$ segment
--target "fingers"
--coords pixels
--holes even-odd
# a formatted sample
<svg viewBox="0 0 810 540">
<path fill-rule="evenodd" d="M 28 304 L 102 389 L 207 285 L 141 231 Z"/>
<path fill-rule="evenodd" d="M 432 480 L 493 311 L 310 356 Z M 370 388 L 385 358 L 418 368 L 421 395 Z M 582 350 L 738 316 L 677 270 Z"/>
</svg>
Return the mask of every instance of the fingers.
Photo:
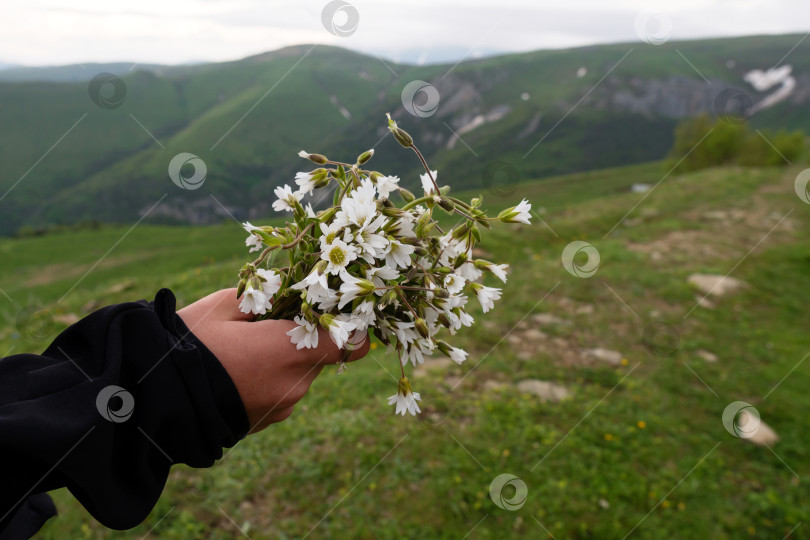
<svg viewBox="0 0 810 540">
<path fill-rule="evenodd" d="M 321 364 L 336 364 L 342 362 L 351 362 L 360 359 L 368 353 L 370 346 L 370 340 L 366 331 L 354 333 L 340 350 L 331 338 L 328 331 L 321 329 L 319 333 L 319 346 L 311 351 L 317 355 L 315 361 Z"/>
<path fill-rule="evenodd" d="M 312 365 L 336 364 L 340 362 L 350 362 L 361 358 L 367 354 L 370 344 L 367 332 L 354 333 L 340 350 L 331 337 L 328 331 L 322 328 L 318 329 L 318 343 L 316 347 L 299 349 L 290 340 L 290 336 L 286 334 L 298 326 L 294 321 L 284 320 L 265 320 L 249 323 L 250 334 L 254 337 L 257 347 L 272 351 L 281 358 L 292 359 Z"/>
<path fill-rule="evenodd" d="M 236 288 L 229 288 L 216 291 L 206 296 L 194 303 L 179 311 L 191 311 L 201 318 L 203 317 L 215 320 L 246 321 L 253 319 L 254 315 L 249 313 L 243 313 L 239 308 L 239 301 Z"/>
</svg>

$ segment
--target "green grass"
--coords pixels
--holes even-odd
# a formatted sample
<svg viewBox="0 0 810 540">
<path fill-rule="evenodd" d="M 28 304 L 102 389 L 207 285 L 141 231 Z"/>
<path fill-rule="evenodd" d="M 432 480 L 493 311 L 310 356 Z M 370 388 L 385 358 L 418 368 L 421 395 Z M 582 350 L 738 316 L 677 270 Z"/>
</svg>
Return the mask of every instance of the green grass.
<svg viewBox="0 0 810 540">
<path fill-rule="evenodd" d="M 558 539 L 622 539 L 632 529 L 631 538 L 782 538 L 806 518 L 809 433 L 804 427 L 810 404 L 807 364 L 797 365 L 807 352 L 806 308 L 810 295 L 810 209 L 792 193 L 796 169 L 715 169 L 666 179 L 605 238 L 606 233 L 644 196 L 628 192 L 632 182 L 656 183 L 664 173 L 657 163 L 517 185 L 515 192 L 483 195 L 493 209 L 525 196 L 544 211 L 546 224 L 491 230 L 482 247 L 514 266 L 502 300 L 473 331 L 462 332 L 455 341 L 472 353 L 464 366 L 422 366 L 411 379 L 423 398 L 424 414 L 417 418 L 394 417 L 384 398 L 395 391 L 396 360 L 378 347 L 341 377 L 324 372 L 288 420 L 240 443 L 210 470 L 175 467 L 164 495 L 146 522 L 129 532 L 110 532 L 99 525 L 65 492 L 55 494 L 61 515 L 47 524 L 42 538 L 233 538 L 241 536 L 231 519 L 254 538 L 337 538 L 546 538 L 545 528 Z M 19 240 L 0 240 L 0 286 L 16 303 L 0 298 L 8 323 L 0 335 L 0 351 L 39 351 L 62 325 L 41 324 L 37 332 L 18 331 L 14 323 L 23 305 L 45 305 L 49 314 L 84 314 L 89 307 L 151 296 L 160 286 L 172 287 L 183 305 L 216 288 L 232 285 L 235 272 L 247 258 L 241 229 L 228 223 L 213 227 L 170 228 L 139 225 L 117 244 L 129 227 L 113 227 Z M 782 438 L 770 451 L 730 436 L 721 425 L 722 409 L 735 399 L 752 403 Z M 715 309 L 694 308 L 698 294 L 686 282 L 690 272 L 728 273 L 750 284 L 749 288 L 714 301 Z M 550 336 L 527 351 L 503 337 L 529 313 L 551 312 L 573 324 L 544 329 Z M 572 240 L 587 240 L 599 250 L 602 265 L 591 279 L 576 279 L 561 268 L 560 252 Z M 527 503 L 515 513 L 497 508 L 489 498 L 489 483 L 500 473 L 514 473 L 528 485 Z M 644 345 L 644 330 L 654 320 L 674 326 L 680 341 L 674 355 L 657 354 Z M 514 384 L 530 377 L 565 385 L 572 397 L 555 404 L 519 393 Z M 579 349 L 601 347 L 619 350 L 625 358 L 619 367 L 579 363 Z M 712 220 L 706 212 L 740 210 L 740 219 Z M 701 348 L 718 354 L 718 363 L 708 363 L 695 356 Z M 112 247 L 111 253 L 72 290 L 75 281 Z M 807 525 L 800 525 L 790 538 L 810 538 Z M 768 233 L 787 211 L 793 212 L 779 227 Z M 486 386 L 489 380 L 504 384 L 499 390 Z"/>
</svg>

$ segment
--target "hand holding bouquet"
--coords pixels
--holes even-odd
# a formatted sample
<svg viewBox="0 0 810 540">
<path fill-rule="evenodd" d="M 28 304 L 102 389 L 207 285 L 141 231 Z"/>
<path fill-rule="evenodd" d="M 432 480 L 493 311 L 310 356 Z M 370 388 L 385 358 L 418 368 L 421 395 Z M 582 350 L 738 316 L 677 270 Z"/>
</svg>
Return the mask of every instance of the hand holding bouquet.
<svg viewBox="0 0 810 540">
<path fill-rule="evenodd" d="M 410 135 L 388 116 L 389 130 L 403 147 L 413 149 L 427 171 L 421 175 L 423 196 L 417 197 L 399 185 L 399 178 L 363 168 L 375 151 L 362 152 L 354 164 L 332 161 L 321 154 L 298 153 L 321 167 L 296 174 L 297 191 L 286 185 L 275 189 L 274 210 L 291 212 L 294 220 L 281 227 L 243 225 L 249 234 L 245 244 L 260 254 L 256 260 L 243 266 L 239 274 L 238 294 L 242 312 L 256 314 L 258 319 L 292 319 L 298 326 L 287 333 L 298 349 L 318 346 L 318 326 L 326 329 L 338 348 L 350 351 L 357 335 L 362 339 L 370 332 L 398 356 L 401 375 L 398 392 L 388 399 L 397 414 L 418 414 L 420 394 L 413 392 L 403 366 L 409 361 L 415 366 L 437 350 L 461 365 L 468 353 L 436 337 L 444 327 L 451 335 L 474 322 L 466 310 L 470 291 L 475 294 L 485 314 L 501 296 L 501 290 L 479 283 L 486 272 L 506 282 L 507 265 L 472 258 L 472 248 L 481 238 L 481 228 L 491 228 L 491 221 L 529 224 L 531 206 L 526 200 L 501 212 L 496 218 L 488 217 L 479 197 L 467 203 L 449 195 L 450 186 L 438 187 L 436 171 L 431 171 Z M 316 213 L 310 203 L 304 207 L 300 201 L 315 190 L 334 189 L 333 206 Z M 462 223 L 445 232 L 432 215 L 437 210 L 462 217 Z M 271 253 L 285 258 L 283 267 L 268 268 Z M 389 197 L 396 191 L 403 204 L 399 207 Z"/>
</svg>

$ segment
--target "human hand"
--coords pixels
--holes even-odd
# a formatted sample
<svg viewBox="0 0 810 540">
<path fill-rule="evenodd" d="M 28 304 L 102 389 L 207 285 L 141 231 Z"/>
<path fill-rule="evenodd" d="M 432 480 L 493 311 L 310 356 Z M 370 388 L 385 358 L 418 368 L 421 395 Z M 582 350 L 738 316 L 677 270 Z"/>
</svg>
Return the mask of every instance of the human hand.
<svg viewBox="0 0 810 540">
<path fill-rule="evenodd" d="M 325 365 L 339 363 L 347 352 L 339 350 L 325 330 L 321 328 L 317 348 L 297 350 L 285 333 L 297 326 L 292 320 L 267 320 L 251 322 L 252 315 L 243 313 L 239 310 L 236 288 L 214 292 L 177 312 L 191 332 L 215 355 L 233 380 L 247 412 L 251 428 L 249 433 L 255 433 L 274 423 L 283 421 L 292 413 L 294 405 L 305 395 L 314 380 Z M 349 355 L 346 361 L 358 360 L 370 350 L 367 336 Z"/>
</svg>

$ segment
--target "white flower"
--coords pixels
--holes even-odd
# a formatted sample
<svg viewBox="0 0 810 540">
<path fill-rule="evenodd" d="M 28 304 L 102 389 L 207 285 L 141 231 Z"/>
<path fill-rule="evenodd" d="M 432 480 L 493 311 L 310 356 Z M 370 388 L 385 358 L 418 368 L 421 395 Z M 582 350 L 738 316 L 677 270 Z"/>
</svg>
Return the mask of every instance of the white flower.
<svg viewBox="0 0 810 540">
<path fill-rule="evenodd" d="M 309 157 L 309 152 L 308 154 L 305 150 L 301 150 L 300 152 L 299 150 L 298 156 L 304 158 L 304 159 L 308 159 Z"/>
<path fill-rule="evenodd" d="M 370 326 L 376 326 L 376 319 L 374 311 L 374 302 L 370 300 L 366 300 L 359 304 L 356 309 L 352 312 L 352 316 L 356 323 L 359 330 L 364 330 Z"/>
<path fill-rule="evenodd" d="M 296 349 L 309 348 L 314 348 L 318 346 L 318 331 L 315 323 L 311 323 L 302 317 L 297 316 L 293 319 L 299 326 L 285 333 L 291 338 L 291 342 L 296 345 Z"/>
<path fill-rule="evenodd" d="M 290 287 L 297 290 L 307 289 L 307 301 L 311 303 L 321 302 L 326 299 L 331 291 L 328 286 L 326 273 L 320 275 L 316 269 L 298 283 Z"/>
<path fill-rule="evenodd" d="M 517 206 L 504 210 L 499 214 L 498 219 L 507 223 L 519 223 L 530 224 L 530 216 L 531 204 L 525 199 L 523 199 Z"/>
<path fill-rule="evenodd" d="M 397 240 L 393 240 L 389 244 L 385 260 L 387 266 L 394 268 L 401 267 L 406 268 L 411 266 L 411 261 L 410 256 L 415 250 L 414 246 L 404 244 Z"/>
<path fill-rule="evenodd" d="M 414 225 L 416 218 L 410 213 L 405 213 L 391 226 L 387 228 L 389 234 L 399 237 L 408 237 L 412 238 L 417 236 L 414 231 Z"/>
<path fill-rule="evenodd" d="M 305 209 L 307 216 L 311 218 L 315 218 L 317 216 L 316 215 L 311 203 L 307 203 Z"/>
<path fill-rule="evenodd" d="M 459 365 L 463 363 L 468 355 L 468 353 L 462 349 L 458 348 L 452 347 L 449 352 L 450 358 Z"/>
<path fill-rule="evenodd" d="M 455 294 L 459 292 L 464 288 L 465 282 L 464 278 L 456 274 L 450 273 L 445 277 L 444 281 L 444 285 L 447 291 L 451 294 Z"/>
<path fill-rule="evenodd" d="M 327 261 L 328 265 L 326 271 L 334 275 L 346 268 L 349 263 L 357 258 L 358 254 L 358 250 L 355 246 L 351 246 L 338 239 L 334 239 L 332 243 L 322 247 L 321 259 Z"/>
<path fill-rule="evenodd" d="M 323 314 L 320 319 L 320 323 L 328 329 L 330 336 L 338 348 L 338 349 L 342 349 L 344 345 L 349 338 L 350 333 L 355 330 L 357 325 L 355 323 L 327 314 Z M 349 313 L 344 315 L 346 315 L 350 317 Z"/>
<path fill-rule="evenodd" d="M 398 183 L 400 179 L 396 176 L 382 176 L 377 179 L 377 189 L 380 199 L 388 198 L 390 192 L 398 189 Z"/>
<path fill-rule="evenodd" d="M 432 355 L 432 341 L 421 339 L 414 342 L 403 350 L 402 358 L 405 362 L 410 361 L 415 366 L 424 363 L 424 355 Z M 429 342 L 430 346 L 424 345 Z"/>
<path fill-rule="evenodd" d="M 343 282 L 340 287 L 341 298 L 337 309 L 342 309 L 346 304 L 356 298 L 369 295 L 375 290 L 374 284 L 370 281 L 356 278 L 344 271 L 339 274 Z"/>
<path fill-rule="evenodd" d="M 344 198 L 341 204 L 342 211 L 344 211 L 349 222 L 359 227 L 363 227 L 369 220 L 375 216 L 377 209 L 376 204 L 373 199 L 373 194 L 371 200 L 358 193 L 358 197 L 351 196 Z M 355 193 L 361 190 L 357 189 Z"/>
<path fill-rule="evenodd" d="M 273 296 L 280 288 L 282 281 L 280 275 L 276 272 L 272 270 L 262 269 L 258 269 L 256 272 L 260 277 L 265 279 L 261 284 L 264 293 L 268 298 Z"/>
<path fill-rule="evenodd" d="M 253 288 L 249 281 L 249 283 L 243 295 L 243 298 L 240 304 L 240 309 L 243 313 L 264 314 L 273 307 L 272 306 L 268 298 L 262 290 Z"/>
<path fill-rule="evenodd" d="M 394 269 L 386 265 L 379 268 L 370 268 L 366 270 L 366 278 L 374 283 L 374 284 L 377 289 L 375 293 L 381 296 L 387 291 L 383 290 L 386 286 L 383 280 L 391 280 L 399 277 L 399 273 Z"/>
<path fill-rule="evenodd" d="M 356 200 L 364 203 L 373 202 L 376 194 L 376 189 L 372 181 L 368 178 L 364 178 L 361 183 L 361 185 L 350 193 L 349 196 Z"/>
<path fill-rule="evenodd" d="M 420 394 L 412 391 L 410 383 L 407 377 L 402 377 L 399 382 L 398 393 L 388 398 L 388 405 L 396 404 L 395 414 L 400 414 L 404 416 L 407 412 L 414 416 L 421 411 L 416 401 L 421 399 Z"/>
<path fill-rule="evenodd" d="M 295 177 L 295 181 L 299 188 L 298 192 L 302 195 L 307 193 L 311 194 L 315 187 L 316 183 L 314 180 L 315 174 L 312 172 L 298 172 Z"/>
<path fill-rule="evenodd" d="M 450 265 L 451 261 L 460 255 L 467 252 L 464 240 L 453 239 L 451 231 L 439 238 L 439 245 L 442 252 L 440 262 L 445 265 Z"/>
<path fill-rule="evenodd" d="M 263 249 L 263 242 L 261 237 L 255 234 L 251 234 L 246 238 L 245 243 L 246 247 L 250 247 L 249 253 Z"/>
<path fill-rule="evenodd" d="M 489 263 L 486 268 L 491 272 L 503 282 L 506 283 L 507 279 L 506 273 L 509 269 L 509 264 L 495 264 Z"/>
<path fill-rule="evenodd" d="M 414 327 L 414 322 L 410 322 L 396 321 L 391 327 L 399 342 L 404 345 L 410 344 L 420 338 L 420 336 Z"/>
<path fill-rule="evenodd" d="M 478 280 L 483 275 L 482 271 L 475 267 L 474 263 L 467 261 L 455 269 L 456 273 L 461 276 L 468 281 L 473 282 Z"/>
<path fill-rule="evenodd" d="M 339 299 L 338 293 L 330 289 L 329 289 L 324 299 L 319 302 L 318 306 L 321 311 L 326 312 L 330 311 L 337 306 Z"/>
<path fill-rule="evenodd" d="M 255 230 L 260 230 L 249 222 L 244 222 L 242 225 L 246 232 L 250 233 L 249 234 L 245 241 L 245 245 L 251 248 L 248 252 L 252 252 L 260 250 L 263 248 L 263 241 L 261 237 L 253 232 Z"/>
<path fill-rule="evenodd" d="M 461 324 L 469 328 L 474 322 L 474 318 L 465 311 L 461 309 L 458 316 Z"/>
<path fill-rule="evenodd" d="M 296 202 L 300 201 L 300 194 L 297 192 L 293 192 L 289 185 L 285 184 L 284 186 L 275 188 L 274 191 L 279 200 L 274 201 L 272 205 L 273 209 L 277 211 L 294 211 Z"/>
<path fill-rule="evenodd" d="M 501 289 L 489 287 L 478 284 L 473 284 L 476 293 L 484 313 L 485 313 L 494 307 L 494 301 L 501 299 Z"/>
<path fill-rule="evenodd" d="M 335 238 L 339 238 L 339 234 L 345 225 L 337 222 L 336 218 L 331 224 L 320 224 L 322 235 L 320 238 L 320 244 L 322 252 L 330 243 L 331 245 Z"/>
<path fill-rule="evenodd" d="M 433 181 L 431 180 L 431 174 L 435 181 L 437 178 L 437 171 L 433 170 L 429 176 L 428 173 L 421 174 L 420 177 L 423 188 L 426 195 L 437 192 L 436 191 Z"/>
<path fill-rule="evenodd" d="M 360 229 L 354 234 L 354 240 L 361 249 L 361 257 L 371 264 L 374 264 L 374 259 L 382 257 L 388 244 L 388 240 L 384 235 L 377 232 L 385 221 L 385 216 L 379 215 L 375 220 L 369 221 Z"/>
<path fill-rule="evenodd" d="M 514 211 L 518 213 L 513 219 L 516 221 L 526 224 L 530 224 L 530 216 L 531 205 L 525 198 L 515 207 Z"/>
</svg>

